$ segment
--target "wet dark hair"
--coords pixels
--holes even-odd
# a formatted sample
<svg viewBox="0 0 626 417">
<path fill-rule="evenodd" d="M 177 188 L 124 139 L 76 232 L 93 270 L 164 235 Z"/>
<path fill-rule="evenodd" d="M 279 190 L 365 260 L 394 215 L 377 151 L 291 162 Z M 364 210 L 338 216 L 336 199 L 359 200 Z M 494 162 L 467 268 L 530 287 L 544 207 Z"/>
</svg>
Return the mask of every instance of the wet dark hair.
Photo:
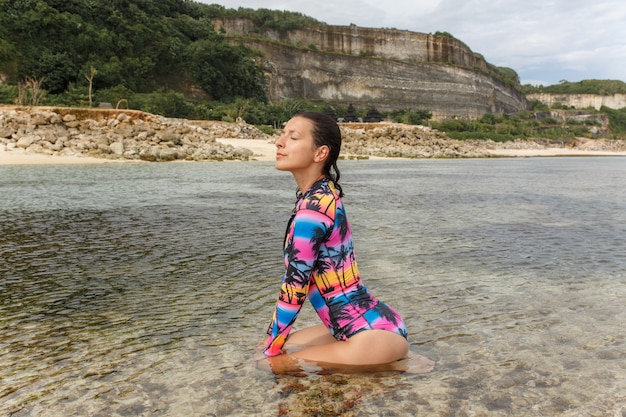
<svg viewBox="0 0 626 417">
<path fill-rule="evenodd" d="M 332 180 L 341 198 L 343 195 L 343 191 L 339 182 L 341 174 L 337 166 L 337 162 L 340 152 L 342 142 L 341 131 L 336 121 L 329 116 L 321 113 L 311 112 L 301 112 L 294 117 L 302 117 L 310 120 L 313 124 L 312 134 L 315 145 L 319 147 L 326 145 L 329 149 L 329 154 L 325 162 L 323 169 L 323 174 Z"/>
</svg>

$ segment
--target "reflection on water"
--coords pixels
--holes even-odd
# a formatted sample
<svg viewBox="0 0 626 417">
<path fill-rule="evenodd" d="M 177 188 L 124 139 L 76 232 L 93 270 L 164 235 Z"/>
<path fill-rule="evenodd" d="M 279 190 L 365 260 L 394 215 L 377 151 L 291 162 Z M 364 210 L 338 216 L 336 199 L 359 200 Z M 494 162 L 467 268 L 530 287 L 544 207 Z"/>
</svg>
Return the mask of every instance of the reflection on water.
<svg viewBox="0 0 626 417">
<path fill-rule="evenodd" d="M 199 415 L 503 415 L 608 416 L 626 414 L 626 349 L 624 337 L 626 282 L 626 161 L 622 158 L 548 158 L 440 161 L 353 161 L 343 163 L 345 202 L 353 225 L 360 268 L 369 289 L 404 313 L 411 336 L 411 350 L 438 361 L 432 374 L 416 376 L 390 373 L 296 377 L 272 375 L 256 369 L 251 357 L 269 322 L 281 272 L 281 240 L 294 197 L 294 184 L 288 174 L 273 171 L 272 163 L 124 164 L 85 166 L 0 166 L 0 415 L 33 416 L 82 415 Z M 317 323 L 311 308 L 306 307 L 297 325 Z"/>
</svg>

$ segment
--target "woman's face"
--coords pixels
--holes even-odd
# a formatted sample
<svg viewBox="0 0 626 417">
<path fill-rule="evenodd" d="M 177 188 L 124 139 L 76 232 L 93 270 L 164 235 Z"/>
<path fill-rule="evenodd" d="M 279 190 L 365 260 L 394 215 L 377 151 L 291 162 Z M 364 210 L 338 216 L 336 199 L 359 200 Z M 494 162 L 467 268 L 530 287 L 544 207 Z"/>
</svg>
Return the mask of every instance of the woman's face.
<svg viewBox="0 0 626 417">
<path fill-rule="evenodd" d="M 302 117 L 293 117 L 286 125 L 282 133 L 276 142 L 276 161 L 275 165 L 277 169 L 291 172 L 308 169 L 317 161 L 317 156 L 320 150 L 315 145 L 312 133 L 313 127 L 313 122 L 306 118 Z"/>
</svg>

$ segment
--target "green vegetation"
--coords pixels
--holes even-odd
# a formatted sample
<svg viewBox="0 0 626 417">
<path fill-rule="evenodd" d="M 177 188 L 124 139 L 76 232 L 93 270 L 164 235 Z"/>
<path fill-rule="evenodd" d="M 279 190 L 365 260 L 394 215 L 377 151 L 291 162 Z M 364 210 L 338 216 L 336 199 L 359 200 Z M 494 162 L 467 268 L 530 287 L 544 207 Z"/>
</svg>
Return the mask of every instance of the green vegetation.
<svg viewBox="0 0 626 417">
<path fill-rule="evenodd" d="M 600 111 L 608 116 L 610 121 L 611 132 L 614 137 L 626 137 L 626 107 L 618 110 L 608 108 L 603 106 Z"/>
<path fill-rule="evenodd" d="M 90 0 L 0 0 L 0 73 L 7 84 L 15 87 L 17 92 L 4 88 L 0 95 L 0 102 L 36 105 L 89 106 L 103 102 L 179 117 L 198 117 L 197 106 L 214 107 L 213 102 L 231 103 L 240 98 L 266 102 L 261 69 L 255 52 L 245 47 L 227 43 L 223 31 L 216 32 L 211 19 L 245 18 L 250 20 L 258 31 L 269 29 L 281 31 L 323 25 L 317 20 L 297 12 L 245 8 L 229 9 L 217 4 L 205 4 L 190 0 L 116 0 L 105 2 Z M 448 37 L 462 43 L 446 31 L 435 34 Z M 182 98 L 190 103 L 179 103 Z"/>
<path fill-rule="evenodd" d="M 198 118 L 210 120 L 218 120 L 234 122 L 239 116 L 248 123 L 261 127 L 268 126 L 272 129 L 280 129 L 283 123 L 287 122 L 294 114 L 305 111 L 312 111 L 325 113 L 333 117 L 341 119 L 347 117 L 353 110 L 356 117 L 362 120 L 367 118 L 368 113 L 372 109 L 360 108 L 356 109 L 349 106 L 331 106 L 326 103 L 316 102 L 300 99 L 291 99 L 275 104 L 266 104 L 254 99 L 238 99 L 230 103 L 215 102 L 210 106 L 204 105 L 195 107 Z M 414 124 L 426 124 L 433 114 L 427 110 L 410 110 L 406 109 L 387 112 L 381 112 L 380 116 L 384 119 L 393 121 L 397 123 Z"/>
<path fill-rule="evenodd" d="M 298 111 L 325 107 L 293 100 L 277 105 L 268 105 L 256 52 L 242 46 L 234 46 L 227 43 L 223 34 L 215 31 L 211 18 L 248 18 L 260 29 L 288 30 L 321 24 L 316 20 L 298 13 L 263 9 L 228 9 L 219 5 L 208 5 L 189 0 L 115 0 L 108 2 L 88 0 L 0 0 L 0 73 L 6 81 L 0 85 L 0 103 L 91 107 L 95 103 L 109 103 L 114 107 L 131 108 L 171 117 L 235 121 L 239 116 L 252 123 L 278 126 Z"/>
<path fill-rule="evenodd" d="M 626 83 L 618 80 L 585 80 L 578 82 L 570 82 L 563 80 L 559 84 L 548 86 L 532 86 L 527 84 L 522 86 L 522 92 L 525 94 L 542 93 L 563 94 L 594 94 L 603 95 L 626 94 Z"/>
<path fill-rule="evenodd" d="M 450 138 L 462 140 L 489 139 L 498 142 L 512 141 L 517 139 L 526 140 L 537 139 L 565 141 L 570 141 L 578 137 L 593 137 L 589 130 L 591 126 L 599 127 L 600 123 L 594 119 L 580 121 L 573 118 L 562 121 L 558 121 L 544 112 L 528 112 L 514 117 L 485 114 L 480 120 L 467 120 L 451 119 L 438 122 L 431 122 L 431 126 L 446 133 Z"/>
<path fill-rule="evenodd" d="M 214 4 L 210 5 L 188 0 L 0 0 L 0 92 L 0 103 L 91 107 L 100 103 L 110 103 L 113 107 L 137 109 L 170 117 L 231 121 L 241 118 L 269 132 L 279 127 L 294 114 L 304 110 L 324 112 L 342 117 L 367 119 L 372 109 L 357 109 L 303 100 L 286 100 L 278 104 L 268 103 L 264 88 L 258 52 L 226 42 L 223 31 L 216 32 L 211 19 L 245 18 L 251 20 L 257 30 L 288 30 L 321 25 L 319 21 L 299 13 L 247 8 L 230 9 Z M 457 139 L 488 138 L 499 141 L 528 138 L 566 139 L 589 135 L 589 122 L 563 121 L 538 117 L 537 113 L 549 111 L 547 107 L 535 101 L 532 113 L 508 117 L 486 116 L 476 121 L 450 120 L 429 123 Z M 626 82 L 610 80 L 586 80 L 576 83 L 564 81 L 555 86 L 523 86 L 523 92 L 614 94 L 626 94 Z M 378 117 L 405 124 L 428 124 L 433 115 L 428 109 L 402 109 L 389 112 L 376 113 Z M 609 117 L 612 136 L 626 135 L 626 109 L 614 110 L 604 108 L 599 112 Z M 519 88 L 518 74 L 512 69 L 488 65 L 488 70 L 509 85 Z M 448 37 L 462 43 L 447 32 L 438 32 L 434 35 Z M 315 51 L 315 45 L 301 46 Z"/>
<path fill-rule="evenodd" d="M 268 29 L 281 30 L 290 30 L 319 25 L 322 23 L 313 18 L 307 16 L 297 12 L 281 11 L 266 9 L 253 9 L 240 7 L 236 10 L 232 9 L 227 9 L 218 5 L 211 5 L 210 17 L 223 18 L 246 18 L 254 22 L 256 30 L 261 31 Z"/>
<path fill-rule="evenodd" d="M 465 47 L 470 50 L 469 46 L 459 39 L 455 37 L 450 33 L 445 31 L 436 31 L 434 34 L 434 36 L 440 36 L 449 38 L 454 40 L 458 42 Z"/>
<path fill-rule="evenodd" d="M 386 113 L 387 118 L 397 123 L 402 123 L 416 125 L 422 125 L 427 123 L 432 117 L 432 112 L 425 110 L 395 110 L 390 112 Z"/>
<path fill-rule="evenodd" d="M 192 111 L 180 102 L 183 92 L 195 102 L 216 100 L 230 103 L 238 97 L 266 101 L 261 71 L 254 59 L 256 54 L 247 48 L 228 44 L 223 35 L 214 30 L 211 18 L 245 17 L 251 19 L 259 28 L 290 29 L 319 23 L 314 19 L 293 12 L 244 9 L 235 10 L 216 5 L 207 5 L 188 0 L 116 0 L 104 2 L 89 0 L 0 0 L 0 72 L 13 90 L 3 84 L 0 93 L 0 101 L 10 103 L 16 100 L 24 104 L 60 104 L 72 106 L 83 106 L 104 101 L 114 104 L 123 99 L 131 107 L 162 112 L 175 111 L 171 116 L 189 115 Z"/>
<path fill-rule="evenodd" d="M 598 80 L 593 79 L 576 82 L 570 82 L 563 80 L 559 84 L 548 86 L 537 86 L 525 85 L 521 87 L 524 94 L 542 93 L 559 94 L 592 94 L 603 95 L 626 94 L 626 83 L 619 80 Z M 594 109 L 589 109 L 590 112 L 606 115 L 609 119 L 610 131 L 610 136 L 614 138 L 624 138 L 626 135 L 626 108 L 618 109 L 613 109 L 606 107 L 602 107 L 597 113 Z M 538 111 L 547 111 L 548 107 L 536 101 L 533 104 L 533 110 Z M 557 103 L 552 106 L 553 109 L 567 109 L 563 105 Z"/>
<path fill-rule="evenodd" d="M 516 71 L 510 68 L 506 67 L 494 67 L 499 79 L 504 83 L 519 90 L 520 82 L 519 77 Z"/>
</svg>

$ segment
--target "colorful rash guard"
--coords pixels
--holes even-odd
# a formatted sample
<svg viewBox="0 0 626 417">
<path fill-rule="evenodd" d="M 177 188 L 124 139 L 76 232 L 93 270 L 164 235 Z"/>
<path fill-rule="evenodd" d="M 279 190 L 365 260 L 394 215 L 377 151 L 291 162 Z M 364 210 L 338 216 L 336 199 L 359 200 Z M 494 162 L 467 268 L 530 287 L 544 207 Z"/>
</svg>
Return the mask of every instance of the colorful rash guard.
<svg viewBox="0 0 626 417">
<path fill-rule="evenodd" d="M 368 292 L 360 278 L 355 258 L 351 229 L 341 200 L 332 182 L 326 178 L 314 184 L 305 194 L 299 196 L 287 227 L 284 246 L 285 271 L 273 318 L 267 332 L 269 336 L 264 352 L 268 356 L 279 355 L 292 327 L 307 296 L 322 321 L 337 340 L 346 340 L 363 329 L 383 329 L 397 333 L 407 338 L 407 332 L 401 316 L 391 307 L 381 302 Z"/>
</svg>

